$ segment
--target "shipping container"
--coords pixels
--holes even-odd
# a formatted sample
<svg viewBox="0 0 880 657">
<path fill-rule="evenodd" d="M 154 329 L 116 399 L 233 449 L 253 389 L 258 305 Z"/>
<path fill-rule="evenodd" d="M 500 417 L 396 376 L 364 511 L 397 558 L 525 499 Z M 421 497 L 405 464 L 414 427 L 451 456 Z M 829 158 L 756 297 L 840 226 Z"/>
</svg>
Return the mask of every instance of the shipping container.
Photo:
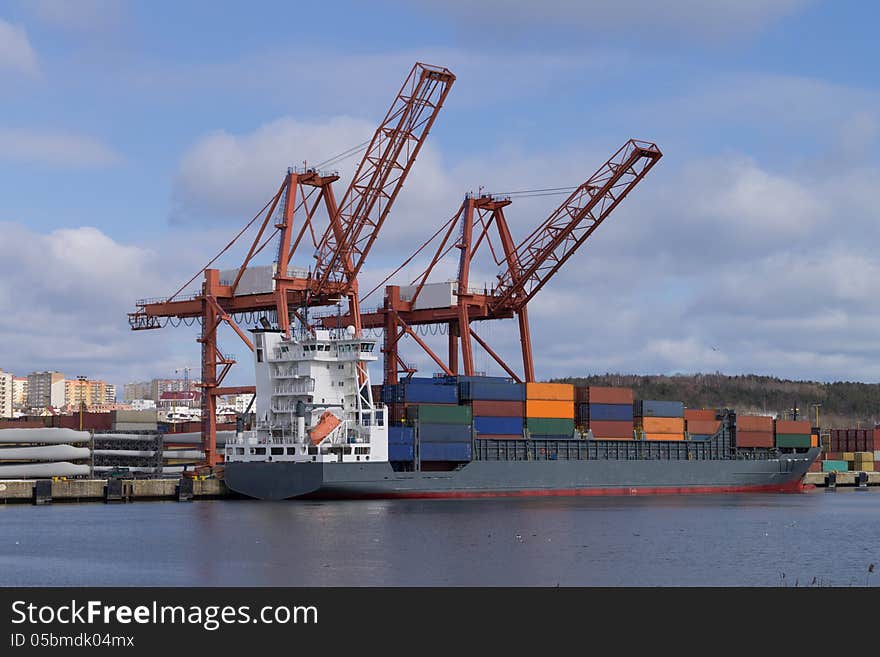
<svg viewBox="0 0 880 657">
<path fill-rule="evenodd" d="M 520 418 L 524 417 L 524 403 L 521 401 L 504 401 L 486 400 L 474 399 L 471 405 L 474 416 L 491 417 L 516 417 Z"/>
<path fill-rule="evenodd" d="M 420 443 L 431 442 L 463 442 L 470 441 L 472 437 L 472 430 L 471 425 L 419 423 L 417 427 L 417 435 Z"/>
<path fill-rule="evenodd" d="M 574 403 L 571 401 L 553 401 L 547 400 L 527 399 L 525 405 L 526 413 L 526 417 L 535 418 L 559 418 L 574 419 Z"/>
<path fill-rule="evenodd" d="M 866 461 L 859 464 L 857 469 L 860 471 L 871 472 L 875 471 L 874 468 L 874 461 Z"/>
<path fill-rule="evenodd" d="M 713 421 L 717 419 L 718 413 L 716 409 L 686 409 L 684 411 L 684 418 L 689 421 L 693 420 L 698 421 Z"/>
<path fill-rule="evenodd" d="M 876 449 L 875 449 L 873 453 L 874 455 L 874 460 L 876 461 L 880 461 L 880 450 Z"/>
<path fill-rule="evenodd" d="M 842 460 L 848 461 L 854 461 L 854 452 L 849 451 L 845 451 L 842 455 Z"/>
<path fill-rule="evenodd" d="M 811 424 L 809 421 L 776 420 L 775 429 L 777 434 L 805 434 L 809 435 L 812 431 Z"/>
<path fill-rule="evenodd" d="M 810 448 L 810 434 L 776 434 L 775 442 L 777 447 L 786 448 Z"/>
<path fill-rule="evenodd" d="M 471 406 L 463 405 L 419 404 L 407 407 L 407 417 L 411 422 L 415 422 L 437 424 L 450 424 L 469 425 L 472 420 Z"/>
<path fill-rule="evenodd" d="M 388 458 L 390 462 L 410 462 L 414 460 L 414 448 L 413 444 L 405 444 L 391 443 L 388 448 Z"/>
<path fill-rule="evenodd" d="M 481 437 L 481 434 L 517 434 L 522 435 L 524 427 L 524 421 L 522 417 L 487 417 L 475 416 L 473 422 L 477 437 Z"/>
<path fill-rule="evenodd" d="M 673 417 L 645 417 L 640 420 L 637 423 L 644 432 L 649 433 L 659 433 L 680 434 L 684 434 L 684 422 L 683 418 Z"/>
<path fill-rule="evenodd" d="M 696 441 L 704 441 L 713 438 L 714 434 L 697 434 L 689 433 L 688 436 L 689 440 Z"/>
<path fill-rule="evenodd" d="M 819 436 L 814 434 L 810 436 L 811 440 L 810 446 L 813 447 L 819 447 Z"/>
<path fill-rule="evenodd" d="M 574 423 L 573 419 L 544 418 L 527 418 L 526 423 L 527 428 L 530 434 L 549 435 L 569 435 L 574 433 Z"/>
<path fill-rule="evenodd" d="M 518 383 L 509 383 L 485 381 L 466 381 L 459 384 L 459 396 L 462 401 L 481 400 L 510 401 L 524 401 L 525 397 L 525 385 Z"/>
<path fill-rule="evenodd" d="M 848 471 L 848 465 L 847 461 L 843 460 L 833 460 L 827 459 L 822 461 L 822 472 L 844 472 Z"/>
<path fill-rule="evenodd" d="M 470 442 L 452 442 L 426 443 L 422 442 L 419 447 L 419 455 L 421 461 L 441 461 L 464 462 L 472 460 L 472 446 Z"/>
<path fill-rule="evenodd" d="M 736 434 L 736 447 L 761 447 L 770 448 L 774 447 L 774 434 L 770 431 L 745 431 L 737 429 Z"/>
<path fill-rule="evenodd" d="M 686 430 L 692 434 L 707 434 L 711 435 L 717 433 L 721 425 L 720 421 L 714 420 L 706 420 L 690 419 L 686 421 Z"/>
<path fill-rule="evenodd" d="M 561 401 L 574 402 L 574 388 L 571 384 L 551 383 L 541 383 L 529 382 L 525 384 L 527 400 L 540 400 Z"/>
<path fill-rule="evenodd" d="M 588 418 L 599 421 L 633 421 L 633 411 L 632 404 L 596 404 L 590 403 L 587 408 L 588 414 Z"/>
<path fill-rule="evenodd" d="M 738 431 L 755 432 L 768 432 L 772 433 L 774 430 L 774 421 L 772 417 L 768 416 L 736 415 L 736 426 Z"/>
<path fill-rule="evenodd" d="M 410 426 L 405 427 L 391 426 L 388 429 L 388 440 L 389 444 L 407 444 L 412 445 L 414 441 L 414 429 Z"/>
<path fill-rule="evenodd" d="M 683 433 L 651 433 L 645 432 L 641 434 L 643 440 L 656 441 L 682 441 L 686 438 Z"/>
<path fill-rule="evenodd" d="M 633 403 L 634 409 L 634 416 L 640 417 L 684 418 L 684 407 L 683 402 L 677 401 L 649 400 L 637 400 Z"/>
<path fill-rule="evenodd" d="M 585 389 L 585 397 L 581 400 L 579 397 L 578 401 L 586 401 L 592 404 L 625 404 L 632 405 L 634 399 L 633 390 L 628 388 L 590 386 Z"/>
<path fill-rule="evenodd" d="M 630 421 L 591 421 L 590 428 L 595 438 L 612 438 L 631 439 L 633 436 L 633 423 Z"/>
<path fill-rule="evenodd" d="M 403 401 L 410 403 L 458 404 L 458 390 L 457 386 L 428 384 L 427 383 L 411 384 L 404 385 Z"/>
</svg>

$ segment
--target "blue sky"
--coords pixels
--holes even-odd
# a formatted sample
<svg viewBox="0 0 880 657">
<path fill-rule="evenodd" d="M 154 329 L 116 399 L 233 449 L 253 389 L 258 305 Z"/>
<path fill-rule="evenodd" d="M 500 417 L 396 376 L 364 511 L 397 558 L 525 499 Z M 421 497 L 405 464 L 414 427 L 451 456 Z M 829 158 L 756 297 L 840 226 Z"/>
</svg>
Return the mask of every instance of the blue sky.
<svg viewBox="0 0 880 657">
<path fill-rule="evenodd" d="M 868 3 L 785 0 L 698 2 L 694 0 L 601 2 L 552 0 L 542 3 L 396 1 L 320 4 L 7 0 L 0 2 L 0 218 L 6 237 L 0 255 L 0 368 L 20 373 L 50 367 L 123 381 L 168 375 L 170 369 L 198 362 L 190 333 L 131 334 L 124 319 L 134 299 L 174 291 L 273 193 L 287 164 L 320 161 L 368 138 L 413 61 L 449 66 L 459 76 L 390 221 L 399 222 L 372 256 L 365 279 L 376 280 L 454 211 L 463 192 L 481 185 L 497 190 L 579 184 L 629 137 L 653 140 L 665 151 L 662 162 L 541 295 L 532 309 L 539 377 L 596 372 L 752 371 L 804 378 L 880 380 L 880 347 L 873 335 L 878 316 L 871 283 L 880 267 L 873 245 L 880 236 L 873 194 L 878 182 L 878 87 L 874 30 L 880 10 Z M 516 204 L 509 215 L 519 236 L 553 210 L 553 197 Z M 516 361 L 512 327 L 488 326 L 500 349 Z M 574 311 L 584 324 L 559 326 L 558 317 Z"/>
</svg>

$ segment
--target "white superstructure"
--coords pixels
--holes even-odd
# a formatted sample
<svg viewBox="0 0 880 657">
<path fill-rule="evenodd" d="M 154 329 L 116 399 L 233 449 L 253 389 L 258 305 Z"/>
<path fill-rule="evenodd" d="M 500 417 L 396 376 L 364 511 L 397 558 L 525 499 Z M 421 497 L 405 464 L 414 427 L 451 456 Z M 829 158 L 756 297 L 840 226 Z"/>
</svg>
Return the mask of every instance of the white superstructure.
<svg viewBox="0 0 880 657">
<path fill-rule="evenodd" d="M 225 447 L 225 461 L 361 462 L 388 461 L 388 441 L 385 406 L 373 402 L 367 367 L 368 362 L 377 360 L 375 340 L 357 337 L 352 327 L 336 330 L 318 330 L 288 337 L 276 330 L 254 330 L 254 353 L 256 374 L 256 425 L 253 431 L 244 431 Z"/>
</svg>

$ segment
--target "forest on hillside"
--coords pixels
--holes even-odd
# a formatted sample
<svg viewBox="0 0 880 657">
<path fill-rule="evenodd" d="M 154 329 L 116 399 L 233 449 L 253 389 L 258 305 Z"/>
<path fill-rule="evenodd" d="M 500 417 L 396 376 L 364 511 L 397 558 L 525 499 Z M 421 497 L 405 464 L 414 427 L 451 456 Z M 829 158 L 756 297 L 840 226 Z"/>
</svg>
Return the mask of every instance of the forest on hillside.
<svg viewBox="0 0 880 657">
<path fill-rule="evenodd" d="M 809 419 L 815 424 L 816 409 L 813 405 L 818 404 L 820 427 L 825 428 L 861 428 L 872 427 L 880 421 L 880 384 L 852 382 L 825 382 L 789 380 L 751 374 L 730 376 L 719 373 L 687 375 L 634 375 L 605 373 L 607 374 L 553 380 L 578 385 L 616 386 L 633 388 L 636 399 L 682 400 L 689 408 L 731 408 L 740 413 L 774 413 L 778 418 L 791 419 L 796 407 L 799 419 Z"/>
</svg>

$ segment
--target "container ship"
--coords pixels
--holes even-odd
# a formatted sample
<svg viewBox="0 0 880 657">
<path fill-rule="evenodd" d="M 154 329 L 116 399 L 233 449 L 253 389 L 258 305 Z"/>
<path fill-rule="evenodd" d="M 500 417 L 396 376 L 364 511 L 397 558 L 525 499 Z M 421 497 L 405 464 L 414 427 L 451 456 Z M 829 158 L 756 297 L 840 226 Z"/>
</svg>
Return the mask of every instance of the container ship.
<svg viewBox="0 0 880 657">
<path fill-rule="evenodd" d="M 559 383 L 520 383 L 500 377 L 455 376 L 413 377 L 394 385 L 370 386 L 368 364 L 376 360 L 376 341 L 357 335 L 353 327 L 285 333 L 271 329 L 254 329 L 256 384 L 256 414 L 252 430 L 240 431 L 225 443 L 223 477 L 228 488 L 244 496 L 261 499 L 453 498 L 470 497 L 685 494 L 704 493 L 795 492 L 802 489 L 804 475 L 820 453 L 817 438 L 806 423 L 755 416 L 739 416 L 732 409 L 686 410 L 681 403 L 633 399 L 631 389 L 581 388 Z"/>
</svg>

